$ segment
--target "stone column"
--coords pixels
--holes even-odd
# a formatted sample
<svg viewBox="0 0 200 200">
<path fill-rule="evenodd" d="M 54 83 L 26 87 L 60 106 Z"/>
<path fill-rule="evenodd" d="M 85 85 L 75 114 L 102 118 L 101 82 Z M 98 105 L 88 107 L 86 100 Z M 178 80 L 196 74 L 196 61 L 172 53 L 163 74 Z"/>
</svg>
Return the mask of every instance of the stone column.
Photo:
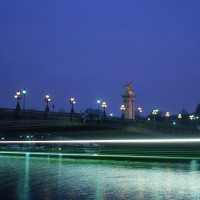
<svg viewBox="0 0 200 200">
<path fill-rule="evenodd" d="M 131 83 L 129 83 L 125 85 L 125 89 L 126 89 L 123 95 L 121 95 L 122 97 L 123 103 L 125 107 L 124 116 L 127 119 L 135 119 L 135 111 L 134 104 L 136 96 L 133 92 L 132 90 L 132 86 Z"/>
</svg>

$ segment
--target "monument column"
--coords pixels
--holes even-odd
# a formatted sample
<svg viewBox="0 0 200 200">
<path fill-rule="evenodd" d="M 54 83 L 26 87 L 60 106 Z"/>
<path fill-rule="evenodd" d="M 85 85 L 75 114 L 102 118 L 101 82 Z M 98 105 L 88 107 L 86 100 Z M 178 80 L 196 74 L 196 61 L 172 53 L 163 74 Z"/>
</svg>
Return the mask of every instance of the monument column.
<svg viewBox="0 0 200 200">
<path fill-rule="evenodd" d="M 135 119 L 135 113 L 134 104 L 136 95 L 133 93 L 132 89 L 132 85 L 131 83 L 127 83 L 125 86 L 125 91 L 123 95 L 121 95 L 122 97 L 123 103 L 125 107 L 124 116 L 127 119 Z"/>
</svg>

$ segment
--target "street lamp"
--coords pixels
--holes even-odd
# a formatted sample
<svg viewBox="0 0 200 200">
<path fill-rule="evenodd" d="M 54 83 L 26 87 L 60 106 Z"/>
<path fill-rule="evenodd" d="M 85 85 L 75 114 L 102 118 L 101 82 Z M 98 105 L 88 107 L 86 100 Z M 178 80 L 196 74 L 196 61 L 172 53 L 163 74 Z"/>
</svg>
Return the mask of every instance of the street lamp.
<svg viewBox="0 0 200 200">
<path fill-rule="evenodd" d="M 178 114 L 178 119 L 182 119 L 182 114 Z"/>
<path fill-rule="evenodd" d="M 190 120 L 194 120 L 195 119 L 194 115 L 191 115 L 189 116 Z"/>
<path fill-rule="evenodd" d="M 167 117 L 170 117 L 170 113 L 168 112 L 167 111 L 165 116 Z"/>
<path fill-rule="evenodd" d="M 154 120 L 156 120 L 156 116 L 159 111 L 158 109 L 154 109 L 152 112 L 153 117 L 154 115 Z"/>
<path fill-rule="evenodd" d="M 19 90 L 18 90 L 15 95 L 14 98 L 18 100 L 17 101 L 16 110 L 19 111 L 20 110 L 20 106 L 19 101 L 21 98 L 21 94 Z"/>
<path fill-rule="evenodd" d="M 74 104 L 76 103 L 74 97 L 71 97 L 70 102 L 70 103 L 72 107 L 71 108 L 71 112 L 74 113 Z"/>
<path fill-rule="evenodd" d="M 72 122 L 72 118 L 74 111 L 74 104 L 76 103 L 74 97 L 72 97 L 70 98 L 71 110 L 71 120 Z"/>
<path fill-rule="evenodd" d="M 157 114 L 159 110 L 158 109 L 154 109 L 152 112 L 153 115 L 156 115 Z"/>
<path fill-rule="evenodd" d="M 107 106 L 106 102 L 104 100 L 102 103 L 103 113 L 103 117 L 105 121 L 106 115 L 106 111 L 105 110 Z"/>
<path fill-rule="evenodd" d="M 120 108 L 122 112 L 122 117 L 121 115 L 122 119 L 124 119 L 125 115 L 124 117 L 125 105 L 123 103 Z"/>
<path fill-rule="evenodd" d="M 166 117 L 167 122 L 170 116 L 170 112 L 166 112 L 165 117 L 166 115 Z"/>
<path fill-rule="evenodd" d="M 142 111 L 142 109 L 143 108 L 139 107 L 138 108 L 139 119 L 140 119 Z"/>
<path fill-rule="evenodd" d="M 98 107 L 98 112 L 99 110 L 99 105 L 101 102 L 101 101 L 98 97 L 97 101 Z"/>
<path fill-rule="evenodd" d="M 22 92 L 24 96 L 24 97 L 23 100 L 24 98 L 23 105 L 23 110 L 25 113 L 25 101 L 26 89 L 24 88 Z"/>
<path fill-rule="evenodd" d="M 51 100 L 49 95 L 46 95 L 44 99 L 46 103 L 45 113 L 46 111 L 46 113 L 49 112 L 49 108 L 48 104 Z"/>
</svg>

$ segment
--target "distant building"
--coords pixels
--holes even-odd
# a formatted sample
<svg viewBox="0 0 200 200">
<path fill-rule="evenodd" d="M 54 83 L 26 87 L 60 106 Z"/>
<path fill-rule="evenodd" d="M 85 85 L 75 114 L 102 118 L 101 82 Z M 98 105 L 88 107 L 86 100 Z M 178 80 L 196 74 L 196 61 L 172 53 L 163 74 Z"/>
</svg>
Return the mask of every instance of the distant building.
<svg viewBox="0 0 200 200">
<path fill-rule="evenodd" d="M 121 95 L 122 97 L 123 103 L 125 108 L 124 113 L 124 117 L 127 119 L 135 119 L 135 111 L 134 104 L 136 96 L 133 91 L 132 88 L 132 83 L 129 83 L 125 84 L 125 91 L 123 95 Z"/>
</svg>

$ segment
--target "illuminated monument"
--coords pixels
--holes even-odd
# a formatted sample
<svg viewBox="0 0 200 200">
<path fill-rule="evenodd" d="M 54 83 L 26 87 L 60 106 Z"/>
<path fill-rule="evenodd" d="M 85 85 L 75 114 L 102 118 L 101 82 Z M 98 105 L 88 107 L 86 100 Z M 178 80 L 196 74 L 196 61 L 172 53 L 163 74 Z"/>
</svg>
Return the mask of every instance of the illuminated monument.
<svg viewBox="0 0 200 200">
<path fill-rule="evenodd" d="M 132 83 L 129 83 L 125 84 L 125 91 L 123 95 L 121 95 L 123 100 L 123 103 L 125 108 L 124 113 L 124 117 L 127 119 L 135 119 L 135 113 L 134 104 L 136 95 L 133 93 L 132 88 Z"/>
</svg>

